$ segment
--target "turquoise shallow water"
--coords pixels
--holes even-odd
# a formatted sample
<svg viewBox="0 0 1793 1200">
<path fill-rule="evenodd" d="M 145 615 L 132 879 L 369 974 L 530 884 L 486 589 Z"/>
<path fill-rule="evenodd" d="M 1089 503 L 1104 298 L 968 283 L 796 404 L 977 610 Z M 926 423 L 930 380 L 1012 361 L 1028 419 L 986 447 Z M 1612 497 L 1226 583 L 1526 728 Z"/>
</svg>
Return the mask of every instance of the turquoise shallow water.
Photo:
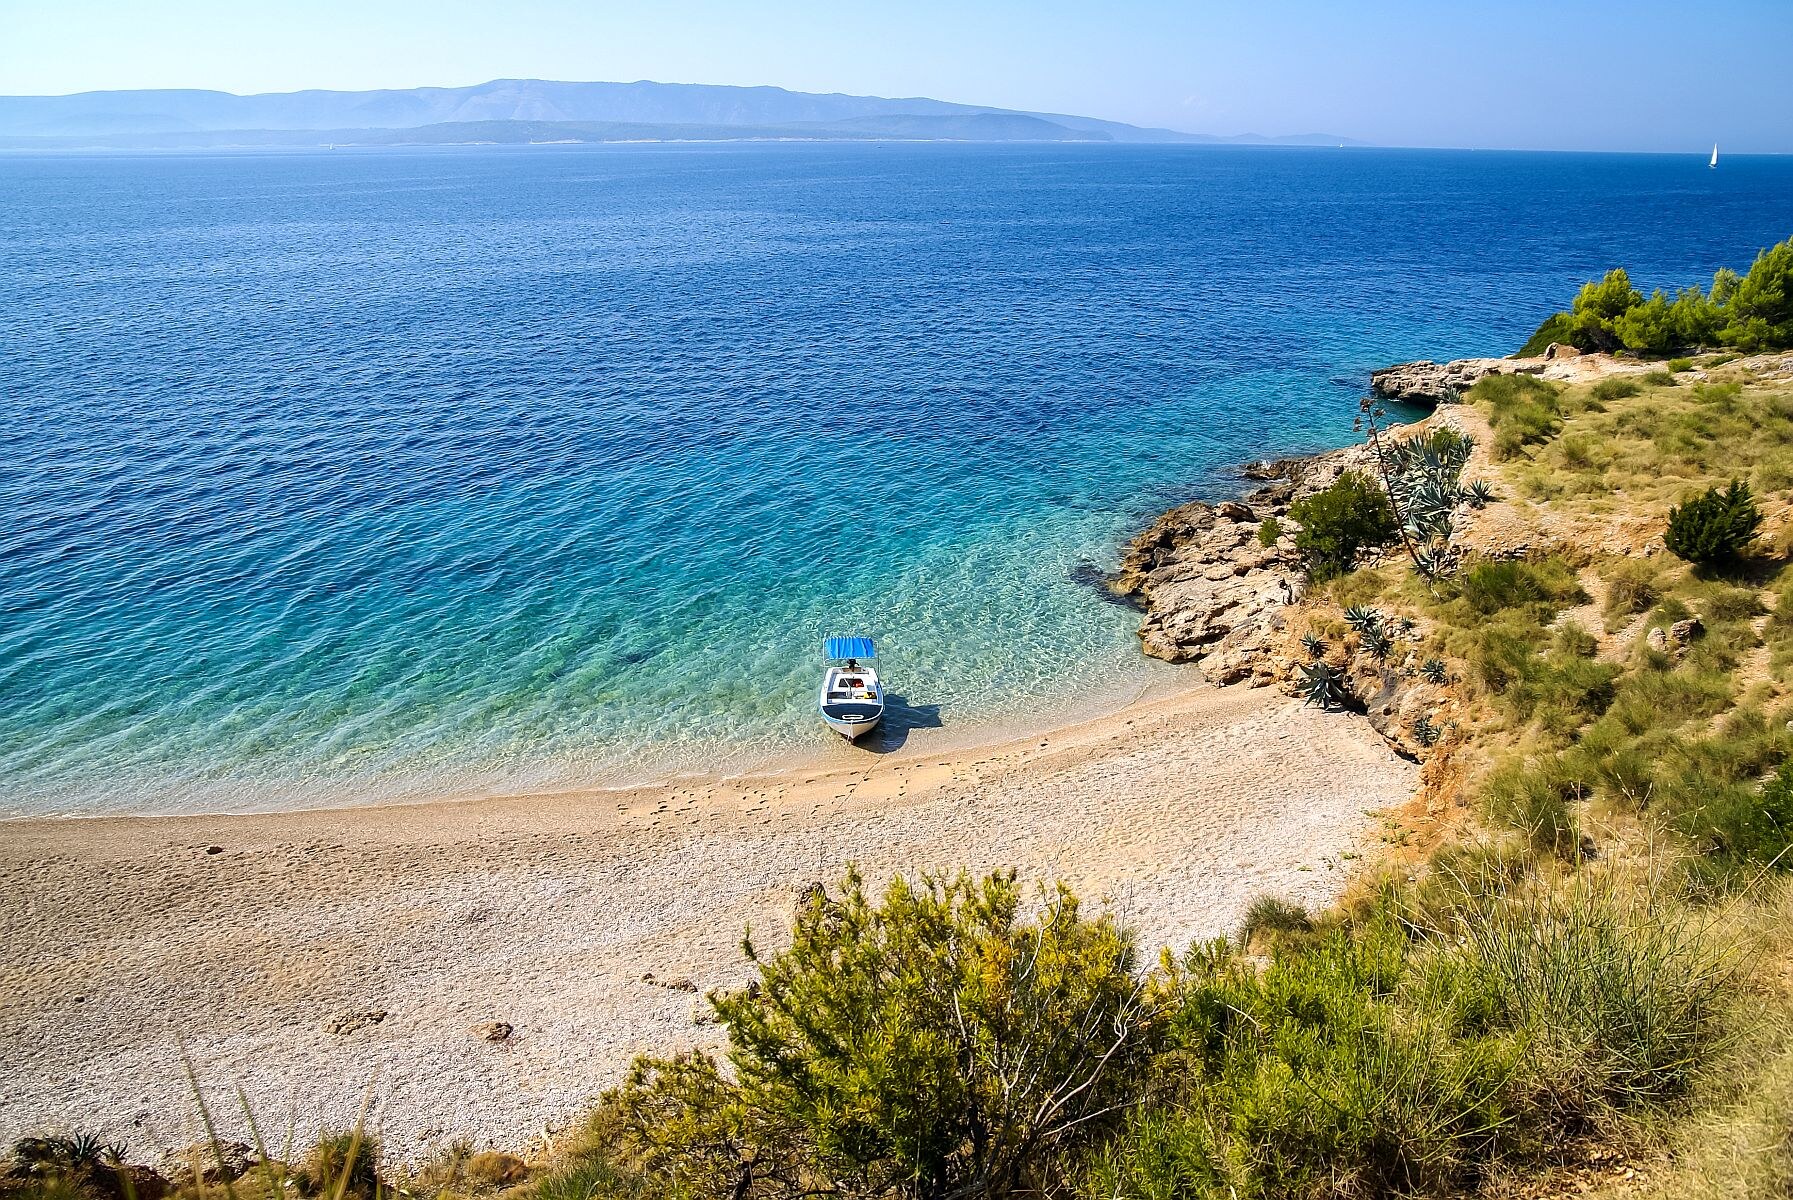
<svg viewBox="0 0 1793 1200">
<path fill-rule="evenodd" d="M 0 157 L 0 399 L 0 813 L 261 808 L 604 782 L 838 751 L 808 707 L 824 631 L 876 634 L 900 702 L 880 750 L 1099 702 L 1147 678 L 1129 614 L 1091 586 L 1128 532 L 1167 504 L 1232 489 L 1235 463 L 1343 442 L 1368 369 L 1401 358 L 1507 352 L 1584 277 L 1621 261 L 1645 284 L 1694 282 L 1793 231 L 1793 161 L 1643 157 L 1161 148 L 790 145 L 477 149 L 286 155 Z"/>
</svg>

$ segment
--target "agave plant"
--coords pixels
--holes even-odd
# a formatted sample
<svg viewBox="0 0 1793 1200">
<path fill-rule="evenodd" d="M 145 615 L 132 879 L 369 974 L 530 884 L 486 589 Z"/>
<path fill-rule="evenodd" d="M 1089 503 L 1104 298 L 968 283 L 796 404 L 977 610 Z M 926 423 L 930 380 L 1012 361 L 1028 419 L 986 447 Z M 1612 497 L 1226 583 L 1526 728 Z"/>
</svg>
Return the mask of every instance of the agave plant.
<svg viewBox="0 0 1793 1200">
<path fill-rule="evenodd" d="M 1484 480 L 1474 480 L 1463 489 L 1463 500 L 1473 508 L 1479 510 L 1498 499 L 1490 484 Z"/>
<path fill-rule="evenodd" d="M 1324 661 L 1317 661 L 1310 664 L 1303 664 L 1300 668 L 1299 688 L 1304 697 L 1304 702 L 1318 705 L 1324 711 L 1330 711 L 1345 707 L 1350 697 L 1339 671 Z"/>
<path fill-rule="evenodd" d="M 1417 623 L 1412 617 L 1402 616 L 1394 623 L 1393 630 L 1395 636 L 1406 638 L 1411 636 L 1417 631 Z"/>
<path fill-rule="evenodd" d="M 1310 631 L 1301 636 L 1301 643 L 1305 651 L 1312 657 L 1317 659 L 1323 656 L 1327 648 L 1325 640 Z"/>
<path fill-rule="evenodd" d="M 1439 431 L 1431 437 L 1428 447 L 1444 467 L 1453 472 L 1459 472 L 1467 462 L 1473 448 L 1473 439 L 1457 430 L 1447 428 Z"/>
<path fill-rule="evenodd" d="M 1416 551 L 1415 558 L 1416 564 L 1421 573 L 1428 579 L 1436 579 L 1448 574 L 1455 564 L 1456 556 L 1446 545 L 1426 546 Z"/>
<path fill-rule="evenodd" d="M 1420 668 L 1420 674 L 1423 679 L 1430 683 L 1442 685 L 1448 682 L 1448 673 L 1445 663 L 1437 657 L 1429 657 L 1422 664 Z"/>
<path fill-rule="evenodd" d="M 1360 646 L 1378 661 L 1386 661 L 1393 651 L 1393 641 L 1386 630 L 1378 626 L 1363 629 L 1360 635 Z"/>
<path fill-rule="evenodd" d="M 28 1175 L 87 1169 L 104 1165 L 115 1166 L 123 1162 L 128 1152 L 124 1145 L 107 1143 L 89 1134 L 82 1133 L 73 1136 L 35 1137 L 22 1139 L 13 1147 L 16 1169 Z"/>
<path fill-rule="evenodd" d="M 1352 605 L 1345 609 L 1343 615 L 1348 624 L 1356 631 L 1361 634 L 1370 629 L 1381 629 L 1382 614 L 1376 609 L 1361 605 Z"/>
<path fill-rule="evenodd" d="M 1433 723 L 1428 716 L 1423 714 L 1413 723 L 1413 734 L 1422 747 L 1432 747 L 1442 738 L 1443 730 Z"/>
</svg>

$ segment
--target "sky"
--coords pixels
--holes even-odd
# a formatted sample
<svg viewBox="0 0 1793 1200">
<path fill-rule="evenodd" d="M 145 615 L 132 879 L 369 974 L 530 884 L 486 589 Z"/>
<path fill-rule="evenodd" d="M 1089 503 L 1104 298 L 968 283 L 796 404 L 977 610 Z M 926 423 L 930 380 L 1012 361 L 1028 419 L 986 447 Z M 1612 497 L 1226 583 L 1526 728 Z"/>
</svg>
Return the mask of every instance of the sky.
<svg viewBox="0 0 1793 1200">
<path fill-rule="evenodd" d="M 1493 2 L 1461 0 L 1263 0 L 1257 3 L 1021 0 L 918 0 L 882 5 L 764 0 L 504 0 L 0 0 L 0 94 L 57 94 L 96 89 L 194 87 L 238 92 L 466 85 L 501 77 L 774 85 L 802 91 L 908 96 L 1105 118 L 1200 133 L 1336 134 L 1384 145 L 1687 152 L 1717 142 L 1731 152 L 1793 152 L 1793 0 L 1580 0 Z"/>
</svg>

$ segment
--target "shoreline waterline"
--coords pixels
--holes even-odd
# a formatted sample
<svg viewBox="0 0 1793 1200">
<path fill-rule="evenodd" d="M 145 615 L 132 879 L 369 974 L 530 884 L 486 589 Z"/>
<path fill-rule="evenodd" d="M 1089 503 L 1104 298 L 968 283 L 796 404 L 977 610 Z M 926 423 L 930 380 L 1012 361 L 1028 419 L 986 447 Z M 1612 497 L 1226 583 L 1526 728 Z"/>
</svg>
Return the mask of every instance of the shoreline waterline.
<svg viewBox="0 0 1793 1200">
<path fill-rule="evenodd" d="M 153 785 L 133 787 L 146 798 L 142 806 L 74 807 L 58 811 L 34 811 L 0 802 L 0 829 L 36 822 L 67 823 L 87 821 L 225 818 L 336 813 L 632 793 L 704 783 L 729 786 L 775 780 L 795 774 L 855 774 L 943 755 L 959 755 L 1062 732 L 1149 702 L 1207 686 L 1190 671 L 1142 655 L 1134 676 L 1058 698 L 1050 706 L 1030 713 L 1000 712 L 944 726 L 905 729 L 897 746 L 874 750 L 822 730 L 828 736 L 768 747 L 718 749 L 736 754 L 737 761 L 713 768 L 614 769 L 590 771 L 548 762 L 539 783 L 518 779 L 516 772 L 492 775 L 463 783 L 421 777 L 386 781 L 380 789 L 356 794 L 353 782 L 323 779 L 283 788 L 260 781 L 221 780 L 209 785 L 210 794 L 253 791 L 257 800 L 152 807 Z M 95 785 L 92 795 L 113 794 L 117 786 Z"/>
<path fill-rule="evenodd" d="M 639 1054 L 715 1043 L 720 1030 L 698 1019 L 703 990 L 740 985 L 750 972 L 738 949 L 743 929 L 769 949 L 786 937 L 790 901 L 804 885 L 837 880 L 850 862 L 874 880 L 926 871 L 1017 869 L 1029 881 L 1065 880 L 1093 903 L 1106 900 L 1150 950 L 1227 932 L 1261 892 L 1319 905 L 1335 893 L 1377 818 L 1411 799 L 1418 768 L 1394 756 L 1364 721 L 1315 711 L 1273 690 L 1196 686 L 1142 699 L 1103 718 L 978 749 L 881 760 L 871 766 L 639 789 L 255 815 L 24 820 L 8 824 L 1 843 L 0 976 L 17 981 L 0 1004 L 0 1139 L 65 1121 L 146 1147 L 188 1144 L 193 1110 L 180 1056 L 188 1052 L 208 1093 L 242 1085 L 260 1119 L 299 1130 L 350 1123 L 372 1084 L 375 1124 L 395 1156 L 411 1159 L 456 1136 L 520 1150 L 544 1128 L 570 1121 Z M 494 1019 L 515 1027 L 515 1037 L 496 1048 L 468 1031 Z"/>
</svg>

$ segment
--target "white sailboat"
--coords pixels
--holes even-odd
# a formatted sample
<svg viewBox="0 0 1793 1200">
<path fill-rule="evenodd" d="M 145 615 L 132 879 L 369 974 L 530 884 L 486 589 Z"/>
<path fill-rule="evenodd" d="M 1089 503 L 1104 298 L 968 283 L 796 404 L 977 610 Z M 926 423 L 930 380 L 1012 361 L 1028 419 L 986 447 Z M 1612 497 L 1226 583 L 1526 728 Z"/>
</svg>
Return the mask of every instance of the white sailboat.
<svg viewBox="0 0 1793 1200">
<path fill-rule="evenodd" d="M 1715 168 L 1718 164 L 1718 144 L 1714 143 L 1709 163 L 1709 168 Z"/>
<path fill-rule="evenodd" d="M 855 740 L 879 724 L 884 710 L 882 685 L 870 661 L 876 656 L 872 638 L 860 636 L 831 636 L 824 641 L 825 666 L 818 701 L 820 714 L 827 725 L 850 740 Z"/>
</svg>

